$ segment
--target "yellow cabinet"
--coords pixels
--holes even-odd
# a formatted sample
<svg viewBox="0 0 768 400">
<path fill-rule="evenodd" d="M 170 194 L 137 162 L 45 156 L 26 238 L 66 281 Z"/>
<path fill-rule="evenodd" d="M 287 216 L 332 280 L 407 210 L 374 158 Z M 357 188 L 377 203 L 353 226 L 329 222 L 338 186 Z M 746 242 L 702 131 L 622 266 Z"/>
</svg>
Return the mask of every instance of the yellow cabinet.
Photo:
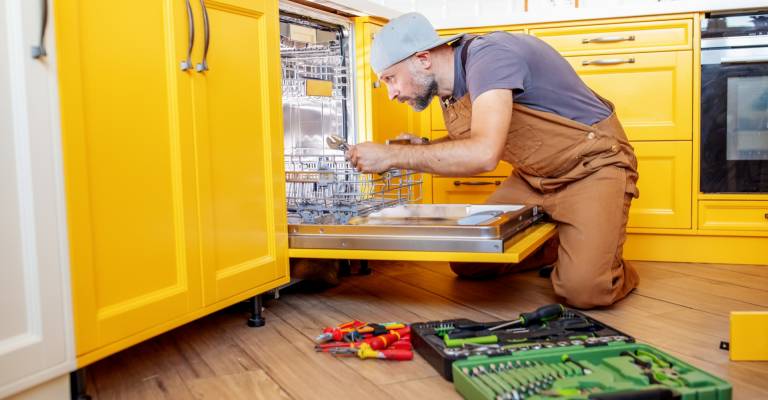
<svg viewBox="0 0 768 400">
<path fill-rule="evenodd" d="M 275 31 L 278 21 L 276 6 L 273 1 L 255 0 L 207 2 L 211 44 L 207 58 L 208 72 L 192 74 L 195 124 L 198 193 L 200 212 L 200 242 L 203 266 L 204 300 L 207 305 L 287 276 L 286 258 L 287 236 L 282 150 L 280 103 L 274 100 L 281 92 L 279 63 L 264 60 L 279 60 L 279 38 Z M 196 53 L 202 58 L 204 50 L 201 45 Z"/>
<path fill-rule="evenodd" d="M 529 33 L 542 39 L 564 55 L 585 54 L 607 54 L 631 51 L 653 51 L 691 49 L 693 24 L 689 18 L 679 20 L 655 21 L 562 27 L 531 29 Z"/>
<path fill-rule="evenodd" d="M 191 69 L 180 69 L 180 63 L 188 59 L 189 33 L 187 9 L 184 1 L 139 0 L 130 2 L 100 2 L 81 0 L 55 4 L 65 171 L 77 355 L 91 361 L 204 314 L 205 307 L 218 300 L 237 301 L 232 295 L 250 290 L 266 290 L 287 280 L 287 239 L 281 158 L 282 132 L 279 103 L 279 69 L 262 60 L 278 58 L 277 1 L 243 0 L 208 3 L 210 47 L 207 72 L 196 72 L 194 66 L 202 61 L 205 30 L 200 2 L 191 2 L 196 27 Z"/>
<path fill-rule="evenodd" d="M 566 57 L 578 74 L 591 89 L 615 104 L 617 114 L 630 140 L 692 140 L 693 99 L 693 64 L 691 51 L 674 51 L 676 52 L 632 53 L 610 55 L 571 57 Z"/>
<path fill-rule="evenodd" d="M 433 198 L 435 204 L 483 204 L 487 198 L 495 191 L 505 178 L 474 177 L 468 178 L 440 177 L 433 178 Z"/>
<path fill-rule="evenodd" d="M 638 161 L 638 168 L 640 176 L 638 183 L 640 197 L 633 200 L 630 212 L 628 226 L 636 228 L 675 228 L 682 229 L 691 227 L 691 162 L 692 147 L 691 142 L 679 141 L 667 142 L 633 142 Z"/>
<path fill-rule="evenodd" d="M 441 136 L 445 136 L 447 128 L 444 121 L 442 110 L 439 98 L 434 98 L 429 108 L 431 123 L 431 130 L 433 131 L 433 135 L 437 134 L 438 135 L 433 137 Z M 439 131 L 441 132 L 434 132 Z"/>
<path fill-rule="evenodd" d="M 380 30 L 384 22 L 365 17 L 356 19 L 355 29 L 357 33 L 356 40 L 356 46 L 358 50 L 362 50 L 362 56 L 357 56 L 357 73 L 360 80 L 357 91 L 358 97 L 358 109 L 362 111 L 358 127 L 358 139 L 383 143 L 389 139 L 393 139 L 402 133 L 416 133 L 414 112 L 409 105 L 388 98 L 388 90 L 385 84 L 378 81 L 378 78 L 370 66 L 370 51 L 373 35 Z"/>
<path fill-rule="evenodd" d="M 745 230 L 768 231 L 768 201 L 699 201 L 699 210 L 698 223 L 700 229 L 729 230 Z"/>
</svg>

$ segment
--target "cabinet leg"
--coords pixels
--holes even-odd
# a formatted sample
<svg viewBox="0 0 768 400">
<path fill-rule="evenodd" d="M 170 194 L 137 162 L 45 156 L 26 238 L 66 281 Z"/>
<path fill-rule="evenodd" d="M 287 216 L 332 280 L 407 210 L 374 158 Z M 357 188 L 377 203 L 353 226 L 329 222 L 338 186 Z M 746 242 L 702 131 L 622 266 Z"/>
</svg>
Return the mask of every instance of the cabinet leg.
<svg viewBox="0 0 768 400">
<path fill-rule="evenodd" d="M 369 275 L 373 272 L 372 271 L 369 266 L 368 260 L 360 260 L 360 265 L 358 273 L 360 275 Z"/>
<path fill-rule="evenodd" d="M 250 327 L 260 327 L 265 325 L 265 320 L 262 314 L 263 307 L 262 304 L 262 295 L 256 295 L 251 300 L 251 317 L 248 319 L 247 324 Z"/>
<path fill-rule="evenodd" d="M 341 277 L 350 276 L 351 274 L 351 264 L 350 260 L 345 260 L 341 259 L 343 260 L 338 260 L 339 264 L 339 272 L 338 276 Z"/>
<path fill-rule="evenodd" d="M 91 400 L 91 398 L 86 392 L 86 377 L 84 367 L 70 373 L 70 391 L 72 400 Z"/>
</svg>

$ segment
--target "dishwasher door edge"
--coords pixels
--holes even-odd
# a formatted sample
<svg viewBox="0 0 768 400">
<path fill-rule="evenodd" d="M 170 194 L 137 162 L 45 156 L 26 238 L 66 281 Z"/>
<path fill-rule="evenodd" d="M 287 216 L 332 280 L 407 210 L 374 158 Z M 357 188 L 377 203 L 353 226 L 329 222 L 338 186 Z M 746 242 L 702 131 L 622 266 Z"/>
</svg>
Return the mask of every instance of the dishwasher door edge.
<svg viewBox="0 0 768 400">
<path fill-rule="evenodd" d="M 447 251 L 413 251 L 391 250 L 367 250 L 320 248 L 316 249 L 310 248 L 289 248 L 289 257 L 294 258 L 381 260 L 422 261 L 461 262 L 491 262 L 518 263 L 531 254 L 557 233 L 556 224 L 549 222 L 539 222 L 518 233 L 509 242 L 510 246 L 503 252 L 497 253 Z"/>
</svg>

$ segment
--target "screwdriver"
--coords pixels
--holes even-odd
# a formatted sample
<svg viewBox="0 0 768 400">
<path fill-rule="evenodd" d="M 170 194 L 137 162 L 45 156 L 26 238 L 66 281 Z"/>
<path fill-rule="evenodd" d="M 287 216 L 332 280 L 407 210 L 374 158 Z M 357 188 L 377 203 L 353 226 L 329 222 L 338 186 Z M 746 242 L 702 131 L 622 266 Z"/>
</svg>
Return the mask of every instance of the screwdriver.
<svg viewBox="0 0 768 400">
<path fill-rule="evenodd" d="M 495 326 L 488 329 L 488 331 L 492 331 L 518 324 L 522 326 L 527 326 L 538 322 L 547 321 L 558 318 L 564 313 L 565 309 L 563 305 L 559 304 L 551 304 L 549 305 L 543 306 L 530 313 L 521 313 L 518 319 Z"/>
</svg>

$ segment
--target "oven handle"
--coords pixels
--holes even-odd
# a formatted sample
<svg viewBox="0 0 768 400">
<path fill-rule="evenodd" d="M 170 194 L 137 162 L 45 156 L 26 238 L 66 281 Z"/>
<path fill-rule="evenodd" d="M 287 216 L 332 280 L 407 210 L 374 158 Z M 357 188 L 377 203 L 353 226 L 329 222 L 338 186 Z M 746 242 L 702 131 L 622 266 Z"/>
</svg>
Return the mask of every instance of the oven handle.
<svg viewBox="0 0 768 400">
<path fill-rule="evenodd" d="M 768 62 L 768 56 L 764 55 L 756 55 L 752 56 L 730 57 L 724 57 L 720 58 L 720 64 L 731 64 L 754 63 L 763 63 Z"/>
</svg>

